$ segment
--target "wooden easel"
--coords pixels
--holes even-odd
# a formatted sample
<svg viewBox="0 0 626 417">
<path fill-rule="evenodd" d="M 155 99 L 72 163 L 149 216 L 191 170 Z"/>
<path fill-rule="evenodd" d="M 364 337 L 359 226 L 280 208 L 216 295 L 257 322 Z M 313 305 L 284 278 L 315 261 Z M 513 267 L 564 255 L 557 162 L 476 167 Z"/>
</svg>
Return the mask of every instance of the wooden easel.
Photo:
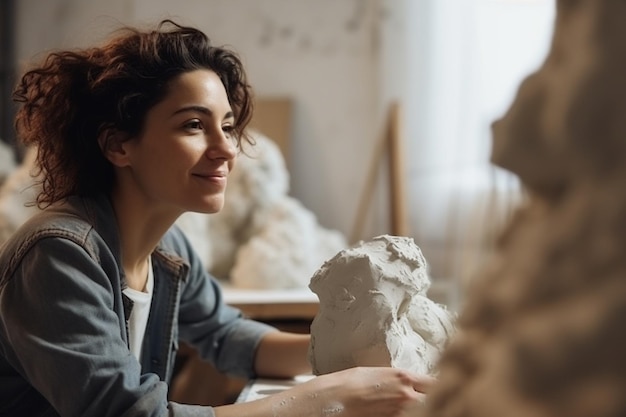
<svg viewBox="0 0 626 417">
<path fill-rule="evenodd" d="M 408 236 L 409 228 L 406 207 L 406 189 L 405 168 L 403 156 L 404 150 L 403 128 L 404 124 L 402 107 L 399 102 L 395 101 L 390 104 L 385 128 L 375 150 L 359 205 L 351 239 L 353 244 L 362 238 L 364 223 L 371 200 L 375 190 L 376 180 L 383 157 L 388 156 L 390 211 L 390 234 L 400 236 Z"/>
</svg>

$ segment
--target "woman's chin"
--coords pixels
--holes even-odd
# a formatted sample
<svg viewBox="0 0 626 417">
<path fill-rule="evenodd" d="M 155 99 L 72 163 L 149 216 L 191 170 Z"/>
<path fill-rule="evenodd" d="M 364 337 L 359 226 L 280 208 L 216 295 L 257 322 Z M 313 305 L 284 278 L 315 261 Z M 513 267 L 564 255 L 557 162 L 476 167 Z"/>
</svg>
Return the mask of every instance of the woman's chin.
<svg viewBox="0 0 626 417">
<path fill-rule="evenodd" d="M 196 212 L 198 213 L 213 214 L 221 211 L 224 205 L 224 198 L 211 198 L 213 199 L 208 199 L 197 205 L 192 205 L 194 206 L 188 208 L 188 211 Z"/>
</svg>

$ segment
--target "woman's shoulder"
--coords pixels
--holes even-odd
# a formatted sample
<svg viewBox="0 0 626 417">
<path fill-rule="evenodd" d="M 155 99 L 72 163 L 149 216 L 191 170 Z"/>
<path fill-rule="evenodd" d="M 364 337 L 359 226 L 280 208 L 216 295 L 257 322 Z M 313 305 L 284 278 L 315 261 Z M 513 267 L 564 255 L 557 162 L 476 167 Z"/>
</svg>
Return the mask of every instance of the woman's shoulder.
<svg viewBox="0 0 626 417">
<path fill-rule="evenodd" d="M 111 254 L 110 242 L 108 244 L 96 229 L 98 219 L 89 215 L 89 211 L 75 201 L 69 201 L 51 206 L 35 214 L 17 229 L 0 248 L 0 264 L 3 275 L 19 264 L 30 250 L 40 242 L 44 240 L 49 243 L 53 240 L 57 240 L 61 244 L 65 244 L 70 241 L 84 249 L 85 254 L 95 258 L 101 257 L 103 247 Z"/>
<path fill-rule="evenodd" d="M 84 236 L 90 232 L 94 227 L 93 223 L 77 206 L 74 202 L 67 201 L 62 203 L 56 204 L 36 213 L 23 223 L 12 235 L 8 240 L 8 243 L 15 242 L 36 240 L 47 237 L 52 237 L 57 236 L 70 238 L 74 236 L 80 240 L 85 240 Z"/>
</svg>

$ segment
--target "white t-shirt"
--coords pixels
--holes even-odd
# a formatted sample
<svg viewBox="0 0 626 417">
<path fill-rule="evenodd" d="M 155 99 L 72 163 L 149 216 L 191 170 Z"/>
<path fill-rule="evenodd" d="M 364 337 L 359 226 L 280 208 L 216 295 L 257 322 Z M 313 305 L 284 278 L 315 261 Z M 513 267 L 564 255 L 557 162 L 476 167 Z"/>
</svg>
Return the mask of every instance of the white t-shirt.
<svg viewBox="0 0 626 417">
<path fill-rule="evenodd" d="M 149 256 L 148 263 L 148 277 L 145 292 L 139 291 L 129 288 L 124 289 L 123 293 L 133 301 L 133 306 L 129 320 L 129 345 L 131 351 L 139 362 L 141 359 L 141 351 L 150 310 L 154 283 L 154 276 L 151 259 Z"/>
</svg>

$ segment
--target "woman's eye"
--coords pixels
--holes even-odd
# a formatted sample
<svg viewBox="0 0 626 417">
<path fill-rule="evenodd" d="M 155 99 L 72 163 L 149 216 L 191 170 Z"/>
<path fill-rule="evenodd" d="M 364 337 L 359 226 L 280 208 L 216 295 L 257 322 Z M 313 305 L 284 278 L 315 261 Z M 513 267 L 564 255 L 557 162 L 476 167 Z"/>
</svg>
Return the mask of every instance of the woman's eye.
<svg viewBox="0 0 626 417">
<path fill-rule="evenodd" d="M 232 134 L 234 131 L 234 127 L 230 125 L 227 125 L 222 127 L 223 132 L 227 134 Z"/>
<path fill-rule="evenodd" d="M 202 123 L 198 120 L 194 120 L 187 122 L 184 126 L 185 129 L 194 130 L 202 129 Z"/>
</svg>

